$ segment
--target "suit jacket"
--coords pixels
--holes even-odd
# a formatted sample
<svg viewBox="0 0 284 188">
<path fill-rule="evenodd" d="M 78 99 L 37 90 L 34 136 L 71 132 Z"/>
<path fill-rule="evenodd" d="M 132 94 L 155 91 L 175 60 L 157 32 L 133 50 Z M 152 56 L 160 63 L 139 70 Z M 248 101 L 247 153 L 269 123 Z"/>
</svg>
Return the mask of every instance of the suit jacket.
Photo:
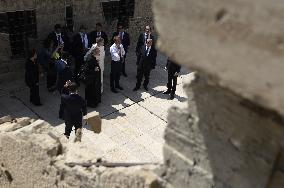
<svg viewBox="0 0 284 188">
<path fill-rule="evenodd" d="M 70 41 L 68 36 L 63 33 L 61 33 L 61 37 L 64 43 L 64 51 L 65 51 L 69 52 L 70 48 Z M 48 39 L 52 40 L 54 43 L 56 48 L 57 45 L 58 47 L 59 41 L 57 39 L 56 33 L 55 32 L 51 32 L 48 36 Z"/>
<path fill-rule="evenodd" d="M 167 65 L 166 66 L 168 70 L 169 73 L 172 74 L 179 73 L 180 72 L 181 66 L 177 64 L 169 59 L 167 61 Z"/>
<path fill-rule="evenodd" d="M 39 66 L 38 64 L 33 62 L 29 59 L 26 61 L 25 68 L 25 81 L 27 85 L 28 86 L 30 87 L 35 85 L 35 84 L 39 82 Z"/>
<path fill-rule="evenodd" d="M 86 50 L 82 41 L 81 35 L 78 33 L 73 36 L 72 49 L 72 54 L 75 58 L 76 57 L 80 55 L 84 55 L 86 51 Z M 87 35 L 88 39 L 88 44 L 90 43 L 89 38 Z"/>
<path fill-rule="evenodd" d="M 145 45 L 146 42 L 145 37 L 145 33 L 141 33 L 139 36 L 136 47 L 136 53 L 140 53 L 140 51 L 141 47 Z M 152 47 L 155 47 L 155 36 L 151 34 L 150 35 L 150 39 L 154 40 L 153 41 L 153 43 Z"/>
<path fill-rule="evenodd" d="M 90 32 L 88 36 L 89 40 L 89 49 L 92 45 L 92 44 L 96 43 L 96 38 L 98 38 L 97 33 L 97 31 L 95 30 L 91 32 Z M 108 42 L 108 38 L 106 33 L 103 31 L 101 31 L 101 36 L 104 40 L 104 42 L 105 46 L 106 46 Z"/>
<path fill-rule="evenodd" d="M 61 92 L 66 82 L 66 81 L 71 80 L 69 81 L 74 81 L 73 77 L 73 73 L 70 66 L 65 66 L 59 73 L 58 71 L 57 84 L 57 89 Z"/>
<path fill-rule="evenodd" d="M 87 114 L 86 102 L 85 101 L 82 97 L 77 94 L 69 94 L 71 95 L 62 94 L 61 97 L 62 106 L 64 110 L 64 120 L 74 124 L 77 123 L 82 123 L 82 120 L 83 116 Z"/>
<path fill-rule="evenodd" d="M 152 46 L 149 52 L 148 56 L 147 57 L 146 45 L 145 45 L 141 47 L 140 54 L 140 60 L 138 66 L 138 68 L 150 69 L 154 69 L 156 65 L 156 61 L 157 53 L 156 49 Z"/>
<path fill-rule="evenodd" d="M 124 32 L 123 39 L 122 37 L 121 43 L 123 46 L 126 53 L 128 52 L 128 46 L 130 46 L 130 37 L 128 33 L 126 32 Z M 114 37 L 119 35 L 119 32 L 114 32 L 112 38 L 113 40 Z"/>
</svg>

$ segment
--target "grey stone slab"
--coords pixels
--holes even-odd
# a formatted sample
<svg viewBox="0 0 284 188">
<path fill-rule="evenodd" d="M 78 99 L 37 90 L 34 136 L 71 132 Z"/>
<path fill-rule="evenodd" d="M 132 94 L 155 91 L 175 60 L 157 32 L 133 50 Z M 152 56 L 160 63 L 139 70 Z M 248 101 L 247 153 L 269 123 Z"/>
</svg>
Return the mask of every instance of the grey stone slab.
<svg viewBox="0 0 284 188">
<path fill-rule="evenodd" d="M 0 97 L 0 115 L 1 117 L 6 115 L 10 115 L 13 117 L 26 117 L 37 118 L 37 117 L 34 113 L 30 111 L 28 107 L 25 106 L 22 102 L 17 99 L 13 97 L 7 96 L 2 96 L 4 97 Z"/>
<path fill-rule="evenodd" d="M 181 107 L 183 106 L 187 106 L 187 99 L 188 99 L 184 91 L 183 90 L 182 84 L 181 84 L 177 86 L 177 87 L 175 99 L 171 100 L 169 100 L 170 95 L 166 95 L 162 93 L 160 93 L 154 96 L 152 96 L 150 100 L 147 100 L 139 102 L 138 104 L 142 106 L 148 110 L 164 120 L 165 121 L 167 121 L 167 112 L 169 108 L 173 106 L 177 106 Z"/>
</svg>

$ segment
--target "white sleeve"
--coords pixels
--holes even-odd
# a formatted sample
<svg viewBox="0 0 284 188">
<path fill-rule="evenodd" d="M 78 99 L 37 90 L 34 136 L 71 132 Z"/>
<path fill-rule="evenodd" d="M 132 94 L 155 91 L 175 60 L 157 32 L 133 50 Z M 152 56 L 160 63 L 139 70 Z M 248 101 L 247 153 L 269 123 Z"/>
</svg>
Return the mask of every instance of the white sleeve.
<svg viewBox="0 0 284 188">
<path fill-rule="evenodd" d="M 84 60 L 86 61 L 90 59 L 91 52 L 95 49 L 96 45 L 97 44 L 93 45 L 92 46 L 86 54 L 85 53 Z"/>
<path fill-rule="evenodd" d="M 121 45 L 121 53 L 123 57 L 125 55 L 125 51 L 123 45 Z"/>
<path fill-rule="evenodd" d="M 120 57 L 117 51 L 112 47 L 111 46 L 110 51 L 111 55 L 114 61 L 119 61 L 120 59 Z"/>
</svg>

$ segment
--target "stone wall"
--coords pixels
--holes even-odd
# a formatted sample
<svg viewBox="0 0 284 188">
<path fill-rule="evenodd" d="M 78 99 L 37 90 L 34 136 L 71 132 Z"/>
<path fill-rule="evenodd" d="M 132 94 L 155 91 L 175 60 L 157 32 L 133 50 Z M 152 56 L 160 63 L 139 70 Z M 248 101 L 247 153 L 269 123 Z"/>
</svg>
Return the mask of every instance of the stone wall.
<svg viewBox="0 0 284 188">
<path fill-rule="evenodd" d="M 0 33 L 0 59 L 5 61 L 6 60 L 10 59 L 12 54 L 11 53 L 10 47 L 9 36 L 8 34 Z"/>
<path fill-rule="evenodd" d="M 100 21 L 103 25 L 103 28 L 107 33 L 110 39 L 113 32 L 116 30 L 117 20 L 114 20 L 110 23 L 106 23 L 103 13 L 102 5 L 100 0 L 74 0 L 72 1 L 68 0 L 64 1 L 50 0 L 45 0 L 29 1 L 31 0 L 16 1 L 0 0 L 0 12 L 34 9 L 36 10 L 37 30 L 37 39 L 29 38 L 29 47 L 38 49 L 42 47 L 42 42 L 53 29 L 54 25 L 57 23 L 64 25 L 65 9 L 66 5 L 73 5 L 74 32 L 77 32 L 81 24 L 87 26 L 89 32 L 95 29 L 95 24 Z M 130 20 L 128 32 L 130 33 L 131 41 L 131 49 L 135 48 L 139 33 L 140 33 L 144 30 L 144 26 L 149 24 L 153 25 L 151 5 L 153 0 L 144 0 L 142 1 L 135 1 L 135 7 L 134 16 Z M 7 59 L 12 62 L 10 59 L 11 53 L 6 39 L 4 44 L 2 41 L 3 37 L 0 35 L 1 45 L 5 45 L 0 51 L 0 63 Z M 8 75 L 0 75 L 0 82 L 5 82 L 10 81 Z M 12 69 L 13 78 L 21 78 L 21 74 L 15 73 Z M 18 65 L 16 67 L 22 68 L 14 70 L 21 72 L 23 66 Z M 71 38 L 74 33 L 69 33 Z M 16 61 L 23 65 L 23 62 Z"/>
<path fill-rule="evenodd" d="M 263 113 L 259 113 L 258 108 L 242 98 L 225 89 L 208 84 L 208 82 L 202 74 L 190 85 L 185 85 L 184 88 L 189 94 L 195 93 L 193 99 L 188 103 L 189 108 L 184 109 L 175 108 L 170 110 L 168 117 L 168 125 L 165 135 L 166 145 L 164 146 L 165 164 L 167 167 L 165 179 L 175 187 L 196 187 L 205 188 L 214 187 L 249 188 L 253 187 L 260 188 L 265 188 L 269 183 L 271 174 L 277 164 L 278 157 L 283 149 L 284 140 L 283 138 L 284 130 L 283 125 L 276 121 L 267 114 Z M 190 108 L 191 106 L 197 106 L 194 108 Z"/>
<path fill-rule="evenodd" d="M 144 29 L 146 25 L 150 25 L 150 26 L 154 27 L 154 22 L 153 18 L 152 5 L 153 0 L 141 0 L 137 1 L 137 0 L 135 2 L 135 8 L 134 17 L 130 19 L 130 22 L 128 31 L 131 35 L 131 45 L 133 49 L 136 47 L 137 40 L 140 33 L 144 32 Z M 152 33 L 156 34 L 154 29 Z"/>
<path fill-rule="evenodd" d="M 283 23 L 283 11 L 284 3 L 280 1 L 269 2 L 262 0 L 257 2 L 235 0 L 231 1 L 215 0 L 209 2 L 205 0 L 196 1 L 192 0 L 154 0 L 154 17 L 157 30 L 159 34 L 159 49 L 180 64 L 199 72 L 197 77 L 193 80 L 191 85 L 185 85 L 185 91 L 194 93 L 193 101 L 189 101 L 189 107 L 185 109 L 174 108 L 169 111 L 168 124 L 165 135 L 166 142 L 164 150 L 166 168 L 163 177 L 175 187 L 186 187 L 249 188 L 253 187 L 260 188 L 276 188 L 284 186 L 283 177 L 283 137 L 284 129 L 283 117 L 284 111 L 283 78 Z"/>
</svg>

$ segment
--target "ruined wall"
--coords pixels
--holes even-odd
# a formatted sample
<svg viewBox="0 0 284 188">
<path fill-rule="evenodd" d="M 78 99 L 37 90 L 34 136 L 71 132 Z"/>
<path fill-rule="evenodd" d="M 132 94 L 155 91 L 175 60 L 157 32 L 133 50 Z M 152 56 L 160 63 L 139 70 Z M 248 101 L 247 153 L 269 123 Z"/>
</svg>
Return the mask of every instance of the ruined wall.
<svg viewBox="0 0 284 188">
<path fill-rule="evenodd" d="M 201 75 L 191 83 L 184 86 L 185 91 L 189 94 L 195 93 L 193 99 L 188 102 L 189 108 L 182 109 L 176 108 L 170 110 L 168 117 L 168 126 L 166 130 L 165 137 L 166 143 L 164 147 L 165 163 L 167 167 L 165 178 L 176 187 L 199 187 L 203 188 L 216 187 L 249 188 L 253 187 L 258 188 L 265 188 L 269 184 L 271 175 L 277 165 L 277 161 L 280 154 L 283 150 L 284 139 L 283 138 L 284 130 L 283 125 L 266 115 L 257 107 L 240 97 L 235 95 L 228 90 L 208 84 L 208 81 Z M 189 107 L 196 106 L 194 109 Z"/>
<path fill-rule="evenodd" d="M 20 188 L 43 187 L 76 188 L 80 187 L 93 188 L 111 188 L 115 187 L 136 188 L 158 188 L 167 187 L 166 183 L 153 172 L 156 168 L 156 166 L 147 165 L 141 166 L 125 167 L 109 168 L 99 164 L 95 164 L 97 159 L 84 154 L 85 158 L 75 156 L 81 156 L 73 152 L 89 152 L 80 150 L 85 147 L 79 143 L 68 143 L 65 137 L 56 132 L 50 125 L 42 120 L 35 120 L 28 118 L 19 118 L 13 119 L 9 116 L 0 118 L 0 188 Z M 90 161 L 94 163 L 89 165 Z"/>
<path fill-rule="evenodd" d="M 144 32 L 144 29 L 146 25 L 149 25 L 154 27 L 154 22 L 153 18 L 152 5 L 153 0 L 141 0 L 137 1 L 137 0 L 135 2 L 135 8 L 134 17 L 130 19 L 130 22 L 128 31 L 131 35 L 131 45 L 133 49 L 136 47 L 137 40 L 140 33 Z M 154 29 L 152 33 L 156 34 Z"/>
<path fill-rule="evenodd" d="M 189 86 L 185 86 L 185 91 L 193 90 L 194 96 L 193 101 L 189 101 L 189 107 L 186 109 L 172 108 L 168 117 L 168 126 L 165 133 L 166 143 L 164 149 L 166 170 L 163 177 L 175 187 L 191 187 L 246 188 L 283 187 L 283 149 L 283 116 L 284 112 L 283 99 L 283 51 L 283 12 L 284 3 L 278 0 L 269 2 L 262 0 L 257 2 L 236 0 L 232 1 L 216 0 L 210 1 L 202 0 L 198 1 L 190 0 L 154 0 L 154 12 L 156 28 L 159 34 L 159 49 L 177 62 L 193 70 L 199 70 L 198 78 Z"/>
</svg>

